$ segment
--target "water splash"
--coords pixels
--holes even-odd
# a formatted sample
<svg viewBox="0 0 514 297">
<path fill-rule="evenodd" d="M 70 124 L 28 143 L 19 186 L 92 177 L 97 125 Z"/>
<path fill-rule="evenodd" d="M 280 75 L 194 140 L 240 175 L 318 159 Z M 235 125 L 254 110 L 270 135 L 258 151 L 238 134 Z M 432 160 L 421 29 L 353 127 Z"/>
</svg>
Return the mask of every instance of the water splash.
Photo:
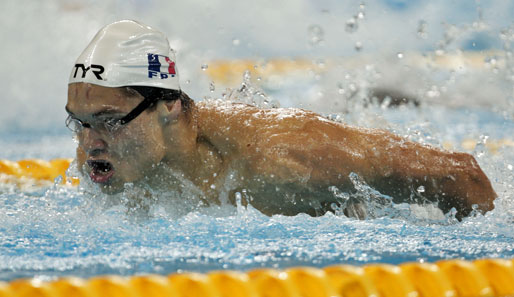
<svg viewBox="0 0 514 297">
<path fill-rule="evenodd" d="M 365 12 L 366 6 L 363 2 L 359 5 L 359 9 L 357 13 L 346 21 L 345 27 L 345 31 L 348 33 L 354 33 L 358 31 L 359 27 L 359 22 L 365 19 Z"/>
<path fill-rule="evenodd" d="M 359 26 L 357 18 L 353 17 L 352 17 L 346 21 L 345 31 L 349 33 L 353 33 L 357 31 Z"/>
<path fill-rule="evenodd" d="M 264 108 L 276 108 L 280 107 L 279 103 L 271 98 L 267 95 L 261 89 L 254 85 L 251 81 L 251 72 L 248 70 L 246 70 L 243 75 L 243 80 L 240 87 L 236 89 L 228 89 L 222 94 L 223 100 L 234 102 L 239 102 L 252 105 L 257 107 Z"/>
<path fill-rule="evenodd" d="M 479 140 L 477 143 L 473 152 L 473 155 L 478 159 L 479 159 L 483 158 L 487 151 L 487 146 L 486 148 L 487 141 L 489 138 L 489 136 L 487 135 L 481 135 Z"/>
<path fill-rule="evenodd" d="M 317 46 L 322 45 L 322 44 L 324 40 L 324 30 L 318 25 L 310 25 L 308 28 L 309 44 L 312 46 Z"/>
<path fill-rule="evenodd" d="M 428 34 L 427 30 L 428 24 L 426 21 L 422 20 L 421 19 L 418 23 L 417 32 L 417 36 L 422 39 L 426 39 L 428 38 Z"/>
<path fill-rule="evenodd" d="M 363 45 L 362 42 L 358 41 L 356 42 L 354 47 L 356 51 L 361 51 L 363 49 Z"/>
</svg>

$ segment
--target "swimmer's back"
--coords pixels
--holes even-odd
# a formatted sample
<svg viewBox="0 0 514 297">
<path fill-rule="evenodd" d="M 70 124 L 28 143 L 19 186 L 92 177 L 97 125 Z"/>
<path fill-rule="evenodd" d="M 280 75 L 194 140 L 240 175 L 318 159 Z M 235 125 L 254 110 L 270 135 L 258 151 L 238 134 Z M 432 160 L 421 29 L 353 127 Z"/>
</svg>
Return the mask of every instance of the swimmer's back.
<svg viewBox="0 0 514 297">
<path fill-rule="evenodd" d="M 362 132 L 368 135 L 377 134 L 384 134 L 384 131 L 353 128 L 343 124 L 330 121 L 313 112 L 294 108 L 261 109 L 250 105 L 218 101 L 205 101 L 197 104 L 199 133 L 209 140 L 227 158 L 244 158 L 255 173 L 280 179 L 289 182 L 312 182 L 326 184 L 340 183 L 344 180 L 341 176 L 347 177 L 352 171 L 365 176 L 373 175 L 368 169 L 372 167 L 373 158 L 369 157 L 366 150 L 370 145 L 368 137 L 362 137 Z"/>
</svg>

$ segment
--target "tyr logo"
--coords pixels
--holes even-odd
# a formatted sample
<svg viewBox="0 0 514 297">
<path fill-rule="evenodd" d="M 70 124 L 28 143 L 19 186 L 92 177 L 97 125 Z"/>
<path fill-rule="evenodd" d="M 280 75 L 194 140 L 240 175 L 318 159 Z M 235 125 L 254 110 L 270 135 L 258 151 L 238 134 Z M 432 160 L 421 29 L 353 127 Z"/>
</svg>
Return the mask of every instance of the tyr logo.
<svg viewBox="0 0 514 297">
<path fill-rule="evenodd" d="M 100 65 L 95 64 L 91 64 L 91 66 L 87 67 L 86 68 L 84 64 L 75 64 L 75 71 L 73 77 L 74 79 L 75 77 L 76 79 L 78 70 L 81 69 L 82 71 L 82 73 L 81 78 L 85 78 L 87 72 L 91 69 L 92 73 L 95 75 L 98 80 L 103 80 L 103 77 L 102 79 L 101 75 L 104 71 L 104 67 Z"/>
</svg>

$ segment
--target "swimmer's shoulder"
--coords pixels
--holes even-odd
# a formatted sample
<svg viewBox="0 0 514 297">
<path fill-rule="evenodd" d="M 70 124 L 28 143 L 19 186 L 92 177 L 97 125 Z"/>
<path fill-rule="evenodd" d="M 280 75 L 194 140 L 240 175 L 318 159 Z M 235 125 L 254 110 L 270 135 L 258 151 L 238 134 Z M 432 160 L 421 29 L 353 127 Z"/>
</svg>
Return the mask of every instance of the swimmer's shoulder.
<svg viewBox="0 0 514 297">
<path fill-rule="evenodd" d="M 243 103 L 227 101 L 219 99 L 216 100 L 208 99 L 196 103 L 196 104 L 200 117 L 210 116 L 211 117 L 215 115 L 222 117 L 244 116 L 250 115 L 257 112 L 262 109 L 255 106 Z"/>
<path fill-rule="evenodd" d="M 205 100 L 197 103 L 198 117 L 200 125 L 204 129 L 209 130 L 213 129 L 225 134 L 230 130 L 235 131 L 236 134 L 245 133 L 249 135 L 255 133 L 265 137 L 282 133 L 289 133 L 302 132 L 306 134 L 305 136 L 317 134 L 334 138 L 335 139 L 343 137 L 357 137 L 365 135 L 375 138 L 375 137 L 390 138 L 398 141 L 399 139 L 386 130 L 380 129 L 359 127 L 353 126 L 340 122 L 333 121 L 315 112 L 299 108 L 261 108 L 247 104 L 220 100 Z"/>
<path fill-rule="evenodd" d="M 327 123 L 339 125 L 341 124 L 329 120 L 314 112 L 308 110 L 297 108 L 260 108 L 249 104 L 234 102 L 219 100 L 204 100 L 196 104 L 198 110 L 199 118 L 208 120 L 211 119 L 215 121 L 222 120 L 228 120 L 232 119 L 236 121 L 245 119 L 246 125 L 251 125 L 274 124 L 278 123 L 287 124 L 295 126 L 301 126 L 308 123 L 312 124 L 316 122 L 327 124 Z M 271 127 L 266 125 L 268 129 Z M 294 128 L 290 126 L 288 128 Z"/>
</svg>

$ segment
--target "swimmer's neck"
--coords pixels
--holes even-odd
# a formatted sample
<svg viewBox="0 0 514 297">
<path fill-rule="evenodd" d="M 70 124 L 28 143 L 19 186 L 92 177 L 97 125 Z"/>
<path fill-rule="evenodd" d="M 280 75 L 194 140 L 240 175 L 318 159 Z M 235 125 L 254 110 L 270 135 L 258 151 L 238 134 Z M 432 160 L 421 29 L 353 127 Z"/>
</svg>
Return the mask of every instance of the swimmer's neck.
<svg viewBox="0 0 514 297">
<path fill-rule="evenodd" d="M 223 161 L 219 152 L 211 143 L 199 134 L 198 129 L 197 118 L 198 114 L 196 106 L 192 106 L 191 115 L 189 120 L 182 114 L 176 121 L 169 124 L 163 128 L 164 137 L 167 141 L 167 153 L 162 162 L 167 165 L 170 169 L 182 172 L 186 178 L 200 188 L 208 190 L 223 170 Z"/>
</svg>

